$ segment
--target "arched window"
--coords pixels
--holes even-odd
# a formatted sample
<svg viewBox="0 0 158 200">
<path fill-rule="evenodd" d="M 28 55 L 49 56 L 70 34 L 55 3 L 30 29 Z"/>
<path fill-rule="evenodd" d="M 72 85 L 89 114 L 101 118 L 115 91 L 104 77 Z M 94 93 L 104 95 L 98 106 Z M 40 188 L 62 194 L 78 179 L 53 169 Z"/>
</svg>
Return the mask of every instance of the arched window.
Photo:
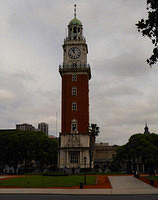
<svg viewBox="0 0 158 200">
<path fill-rule="evenodd" d="M 77 120 L 75 119 L 74 118 L 71 122 L 71 131 L 73 132 L 77 132 Z"/>
<path fill-rule="evenodd" d="M 78 28 L 74 27 L 74 31 L 72 32 L 77 33 L 77 29 Z"/>
</svg>

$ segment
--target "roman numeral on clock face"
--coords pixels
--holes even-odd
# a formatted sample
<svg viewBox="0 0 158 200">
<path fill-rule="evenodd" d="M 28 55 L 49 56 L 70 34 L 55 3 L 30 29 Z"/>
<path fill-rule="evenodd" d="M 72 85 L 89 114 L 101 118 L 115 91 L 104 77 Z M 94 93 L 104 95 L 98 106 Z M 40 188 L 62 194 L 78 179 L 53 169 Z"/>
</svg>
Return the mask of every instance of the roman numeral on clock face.
<svg viewBox="0 0 158 200">
<path fill-rule="evenodd" d="M 75 59 L 79 58 L 81 54 L 81 50 L 80 49 L 76 47 L 73 47 L 69 49 L 68 54 L 71 59 Z"/>
</svg>

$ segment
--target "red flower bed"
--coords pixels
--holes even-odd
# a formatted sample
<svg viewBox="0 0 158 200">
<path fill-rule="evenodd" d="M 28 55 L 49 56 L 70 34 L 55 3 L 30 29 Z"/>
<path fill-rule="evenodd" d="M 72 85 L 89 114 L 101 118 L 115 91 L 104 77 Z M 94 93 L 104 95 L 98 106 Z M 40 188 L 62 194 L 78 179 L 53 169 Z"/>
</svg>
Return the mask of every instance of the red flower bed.
<svg viewBox="0 0 158 200">
<path fill-rule="evenodd" d="M 94 188 L 98 189 L 96 188 L 100 189 L 98 188 L 102 189 L 101 188 L 107 189 L 111 189 L 112 187 L 110 182 L 108 178 L 108 176 L 104 175 L 97 175 L 97 184 L 95 185 L 85 185 L 84 188 L 88 189 L 92 188 L 96 189 Z"/>
</svg>

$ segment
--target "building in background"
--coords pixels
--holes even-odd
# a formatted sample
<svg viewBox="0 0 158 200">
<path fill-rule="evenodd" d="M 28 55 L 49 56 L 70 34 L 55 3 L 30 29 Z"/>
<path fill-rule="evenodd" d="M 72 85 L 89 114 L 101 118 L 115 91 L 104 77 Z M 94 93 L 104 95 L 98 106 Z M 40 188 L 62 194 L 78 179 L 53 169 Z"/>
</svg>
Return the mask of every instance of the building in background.
<svg viewBox="0 0 158 200">
<path fill-rule="evenodd" d="M 42 122 L 38 124 L 38 128 L 36 128 L 31 124 L 24 123 L 22 124 L 16 124 L 16 130 L 27 131 L 32 131 L 41 132 L 45 134 L 47 137 L 48 135 L 48 124 L 44 122 Z"/>
<path fill-rule="evenodd" d="M 16 130 L 29 131 L 35 131 L 36 130 L 34 126 L 31 124 L 24 123 L 22 124 L 16 124 Z"/>
<path fill-rule="evenodd" d="M 95 168 L 101 169 L 108 170 L 109 165 L 113 159 L 116 154 L 116 152 L 118 147 L 119 146 L 115 145 L 112 146 L 107 143 L 96 143 L 95 146 L 94 160 Z"/>
<path fill-rule="evenodd" d="M 42 122 L 38 124 L 38 130 L 43 133 L 46 133 L 44 134 L 48 136 L 48 124 L 44 122 Z"/>
</svg>

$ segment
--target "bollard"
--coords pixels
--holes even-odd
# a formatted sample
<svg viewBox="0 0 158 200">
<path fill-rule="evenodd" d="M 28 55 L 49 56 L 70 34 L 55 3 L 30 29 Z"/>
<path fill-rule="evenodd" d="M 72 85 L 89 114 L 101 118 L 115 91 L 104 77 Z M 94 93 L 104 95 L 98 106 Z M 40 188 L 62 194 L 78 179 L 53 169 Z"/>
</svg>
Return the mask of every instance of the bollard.
<svg viewBox="0 0 158 200">
<path fill-rule="evenodd" d="M 154 186 L 154 180 L 150 180 L 150 185 Z"/>
<path fill-rule="evenodd" d="M 83 189 L 84 184 L 81 182 L 80 185 L 80 189 Z"/>
</svg>

